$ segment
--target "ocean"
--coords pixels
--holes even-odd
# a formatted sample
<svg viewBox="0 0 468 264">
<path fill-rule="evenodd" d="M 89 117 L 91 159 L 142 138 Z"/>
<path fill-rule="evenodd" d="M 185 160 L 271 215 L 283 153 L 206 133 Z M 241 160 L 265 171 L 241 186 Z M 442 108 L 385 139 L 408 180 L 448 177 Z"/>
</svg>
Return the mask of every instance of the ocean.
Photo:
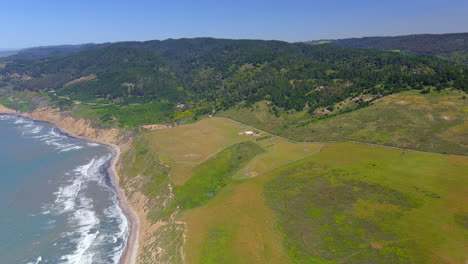
<svg viewBox="0 0 468 264">
<path fill-rule="evenodd" d="M 53 124 L 13 115 L 0 115 L 0 264 L 74 263 L 81 264 L 118 263 L 125 247 L 129 231 L 129 224 L 119 205 L 116 192 L 111 183 L 107 170 L 114 154 L 110 147 L 71 137 L 61 131 Z"/>
</svg>

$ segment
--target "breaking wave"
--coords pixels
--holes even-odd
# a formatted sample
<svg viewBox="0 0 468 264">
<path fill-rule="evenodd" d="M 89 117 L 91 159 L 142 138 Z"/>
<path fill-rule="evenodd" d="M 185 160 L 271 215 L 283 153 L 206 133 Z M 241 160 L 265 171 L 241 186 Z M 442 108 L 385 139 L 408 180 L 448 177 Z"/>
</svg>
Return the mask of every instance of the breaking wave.
<svg viewBox="0 0 468 264">
<path fill-rule="evenodd" d="M 47 145 L 51 146 L 60 152 L 66 152 L 74 150 L 82 149 L 86 143 L 77 144 L 69 142 L 70 137 L 63 133 L 57 128 L 51 128 L 47 131 L 43 131 L 44 127 L 41 123 L 32 119 L 25 117 L 6 115 L 0 115 L 1 120 L 13 120 L 14 118 L 13 124 L 21 131 L 22 135 L 31 137 L 39 139 Z"/>
<path fill-rule="evenodd" d="M 88 161 L 63 174 L 62 180 L 59 181 L 49 204 L 43 204 L 41 211 L 38 215 L 51 217 L 42 228 L 46 230 L 53 230 L 55 226 L 60 224 L 54 219 L 63 219 L 66 228 L 58 230 L 57 238 L 52 246 L 57 246 L 62 254 L 51 259 L 47 256 L 41 253 L 28 260 L 27 264 L 51 263 L 80 264 L 118 263 L 124 251 L 129 233 L 129 222 L 120 207 L 116 192 L 110 184 L 107 172 L 107 168 L 111 165 L 112 154 L 99 156 L 90 157 Z M 66 152 L 86 148 L 97 147 L 102 145 L 72 138 L 58 129 L 42 122 L 35 121 L 29 118 L 9 115 L 0 115 L 0 119 L 11 123 L 24 136 L 51 147 L 59 152 Z M 95 199 L 105 197 L 105 201 Z"/>
<path fill-rule="evenodd" d="M 49 207 L 44 208 L 44 212 L 60 215 L 65 214 L 69 214 L 69 223 L 71 231 L 61 235 L 67 237 L 75 246 L 73 252 L 61 257 L 63 263 L 75 264 L 100 263 L 117 263 L 121 257 L 123 252 L 128 234 L 128 223 L 126 218 L 118 204 L 115 192 L 112 192 L 112 204 L 103 211 L 103 214 L 98 216 L 94 210 L 94 203 L 93 199 L 87 196 L 86 188 L 92 181 L 101 186 L 106 188 L 105 173 L 105 167 L 110 163 L 111 155 L 93 158 L 87 163 L 77 167 L 70 173 L 73 179 L 65 185 L 61 186 L 55 194 L 56 198 L 53 204 Z M 117 227 L 117 232 L 99 232 L 101 221 Z M 115 245 L 110 252 L 106 253 L 99 249 L 104 245 Z"/>
</svg>

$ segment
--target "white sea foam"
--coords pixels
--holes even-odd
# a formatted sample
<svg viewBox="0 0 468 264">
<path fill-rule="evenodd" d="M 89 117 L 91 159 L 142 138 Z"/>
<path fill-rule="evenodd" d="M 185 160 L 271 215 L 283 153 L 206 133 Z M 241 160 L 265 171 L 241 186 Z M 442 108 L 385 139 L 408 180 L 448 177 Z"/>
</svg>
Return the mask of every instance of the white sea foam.
<svg viewBox="0 0 468 264">
<path fill-rule="evenodd" d="M 111 243 L 116 243 L 120 237 L 127 241 L 129 233 L 129 228 L 128 221 L 121 208 L 117 205 L 117 201 L 115 200 L 116 203 L 112 206 L 108 208 L 104 211 L 107 217 L 118 220 L 118 224 L 119 232 L 117 233 L 111 234 L 106 237 L 106 240 Z M 115 263 L 119 263 L 118 262 L 122 256 L 123 252 L 124 252 L 126 243 L 120 243 L 113 248 L 113 254 L 112 258 Z"/>
<path fill-rule="evenodd" d="M 66 255 L 61 257 L 62 260 L 66 260 L 66 263 L 71 264 L 91 264 L 93 259 L 94 253 L 89 250 L 96 238 L 99 234 L 100 231 L 94 230 L 99 223 L 99 219 L 97 218 L 95 213 L 91 210 L 87 208 L 90 205 L 85 205 L 89 202 L 85 202 L 83 208 L 76 210 L 71 221 L 77 228 L 72 232 L 68 234 L 71 237 L 75 237 L 74 241 L 72 241 L 76 243 L 76 248 L 72 254 Z"/>
<path fill-rule="evenodd" d="M 101 177 L 98 177 L 99 169 L 105 162 L 105 156 L 100 158 L 95 158 L 91 159 L 88 163 L 77 167 L 73 170 L 71 176 L 74 178 L 66 185 L 62 186 L 54 193 L 56 198 L 52 206 L 52 210 L 57 214 L 61 214 L 75 210 L 78 199 L 79 192 L 82 190 L 83 185 L 85 185 L 86 181 L 93 180 L 97 180 Z M 80 202 L 84 203 L 85 199 Z"/>
<path fill-rule="evenodd" d="M 79 178 L 75 178 L 71 184 L 65 186 L 59 187 L 59 191 L 55 192 L 56 198 L 52 207 L 52 211 L 56 214 L 61 214 L 75 210 L 76 200 L 79 192 L 83 183 L 83 180 Z"/>
<path fill-rule="evenodd" d="M 69 145 L 71 146 L 66 146 L 61 149 L 60 152 L 66 152 L 72 150 L 76 150 L 84 148 L 81 146 L 73 145 Z"/>
<path fill-rule="evenodd" d="M 28 121 L 24 118 L 20 118 L 22 117 L 19 118 L 15 121 L 13 122 L 16 124 L 22 124 L 27 122 Z"/>
<path fill-rule="evenodd" d="M 37 134 L 41 132 L 43 128 L 43 126 L 35 124 L 32 121 L 31 123 L 27 123 L 27 124 L 21 127 L 22 133 L 24 135 L 30 135 Z"/>
<path fill-rule="evenodd" d="M 57 132 L 55 128 L 52 128 L 48 133 L 43 135 L 33 136 L 33 138 L 35 138 L 39 139 L 45 143 L 46 144 L 53 147 L 61 152 L 65 152 L 73 150 L 81 149 L 84 147 L 80 145 L 67 142 L 69 139 L 68 137 L 64 135 L 59 132 Z M 39 130 L 37 133 L 40 132 Z"/>
<path fill-rule="evenodd" d="M 83 264 L 92 263 L 94 253 L 90 249 L 99 233 L 97 226 L 99 225 L 100 221 L 93 209 L 93 200 L 83 195 L 74 199 L 73 203 L 71 203 L 75 208 L 68 222 L 72 227 L 72 231 L 65 234 L 65 236 L 70 238 L 72 243 L 76 243 L 75 249 L 72 253 L 61 257 L 67 264 Z M 82 177 L 81 180 L 85 181 L 86 177 Z M 64 192 L 62 190 L 62 198 Z"/>
<path fill-rule="evenodd" d="M 70 138 L 64 134 L 60 132 L 57 128 L 52 128 L 47 132 L 43 134 L 39 134 L 44 130 L 44 126 L 37 122 L 31 119 L 22 117 L 16 117 L 16 119 L 13 123 L 18 125 L 17 128 L 21 131 L 23 135 L 32 137 L 40 140 L 46 144 L 53 147 L 61 152 L 64 152 L 81 149 L 83 148 L 82 144 L 70 143 Z M 7 117 L 3 118 L 7 120 Z"/>
<path fill-rule="evenodd" d="M 87 164 L 76 167 L 69 176 L 74 177 L 69 183 L 61 187 L 55 193 L 56 197 L 53 208 L 55 212 L 60 214 L 67 213 L 72 213 L 68 222 L 73 230 L 63 235 L 70 239 L 72 243 L 76 244 L 74 251 L 70 254 L 62 256 L 61 260 L 68 264 L 81 263 L 79 264 L 94 263 L 93 257 L 99 253 L 96 248 L 100 245 L 108 244 L 107 241 L 117 242 L 119 237 L 125 236 L 128 228 L 127 220 L 115 202 L 104 214 L 111 219 L 117 219 L 119 231 L 112 234 L 100 234 L 97 229 L 101 221 L 94 211 L 92 198 L 86 197 L 85 189 L 89 182 L 95 181 L 99 184 L 104 184 L 103 178 L 100 172 L 102 167 L 111 157 L 110 155 L 92 158 Z M 123 244 L 114 249 L 112 259 L 114 263 L 118 263 L 123 251 Z M 106 241 L 102 239 L 109 237 Z"/>
<path fill-rule="evenodd" d="M 106 155 L 108 156 L 97 157 L 99 158 L 94 158 L 87 164 L 77 167 L 73 172 L 78 173 L 84 177 L 90 180 L 97 181 L 100 183 L 103 183 L 103 177 L 97 177 L 95 176 L 99 176 L 101 168 L 111 157 L 110 155 Z"/>
<path fill-rule="evenodd" d="M 123 253 L 129 230 L 128 220 L 119 206 L 116 194 L 108 185 L 102 172 L 103 166 L 109 161 L 112 155 L 93 157 L 86 163 L 64 174 L 65 180 L 54 194 L 55 198 L 53 203 L 42 207 L 42 215 L 61 216 L 56 219 L 67 219 L 66 232 L 59 234 L 66 241 L 62 248 L 66 253 L 58 261 L 65 264 L 110 263 L 118 263 Z M 34 138 L 42 144 L 46 144 L 61 152 L 77 150 L 86 147 L 97 147 L 101 144 L 72 139 L 55 128 L 48 129 L 49 125 L 27 118 L 11 116 L 16 128 L 27 138 Z M 96 184 L 108 190 L 113 202 L 103 211 L 95 207 L 91 198 L 93 194 L 87 191 L 88 186 L 93 186 L 93 191 Z M 50 219 L 43 228 L 51 228 L 62 223 Z M 29 263 L 36 264 L 49 261 L 40 257 L 35 261 Z M 11 118 L 0 115 L 0 120 L 6 120 Z"/>
<path fill-rule="evenodd" d="M 82 149 L 84 147 L 83 144 L 88 144 L 88 143 L 82 143 L 80 144 L 74 143 L 70 143 L 70 138 L 64 134 L 60 132 L 57 128 L 53 128 L 43 134 L 39 134 L 44 131 L 44 126 L 40 123 L 28 118 L 23 117 L 19 117 L 4 115 L 0 115 L 1 120 L 5 120 L 15 118 L 14 124 L 18 125 L 17 128 L 21 131 L 22 135 L 31 137 L 36 138 L 40 140 L 46 144 L 53 147 L 61 152 L 66 152 L 74 150 Z M 95 143 L 89 143 L 90 145 Z"/>
<path fill-rule="evenodd" d="M 0 114 L 0 120 L 9 120 L 13 118 L 13 116 L 9 115 Z"/>
<path fill-rule="evenodd" d="M 26 263 L 29 264 L 38 264 L 42 261 L 42 257 L 40 255 L 34 263 L 34 261 Z"/>
</svg>

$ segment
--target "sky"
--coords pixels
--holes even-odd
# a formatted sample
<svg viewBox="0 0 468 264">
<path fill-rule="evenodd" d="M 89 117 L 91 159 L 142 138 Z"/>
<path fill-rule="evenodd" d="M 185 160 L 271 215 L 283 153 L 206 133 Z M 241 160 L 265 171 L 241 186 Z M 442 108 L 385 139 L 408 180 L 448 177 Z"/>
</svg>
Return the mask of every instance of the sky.
<svg viewBox="0 0 468 264">
<path fill-rule="evenodd" d="M 22 0 L 0 0 L 0 49 L 13 49 L 38 46 L 69 44 L 115 42 L 119 41 L 203 37 L 255 39 L 274 39 L 292 42 L 323 39 L 331 39 L 370 36 L 389 36 L 422 33 L 435 33 L 468 32 L 468 0 L 307 0 L 271 1 L 259 0 L 200 0 L 196 1 L 176 0 L 169 1 L 149 0 Z"/>
</svg>

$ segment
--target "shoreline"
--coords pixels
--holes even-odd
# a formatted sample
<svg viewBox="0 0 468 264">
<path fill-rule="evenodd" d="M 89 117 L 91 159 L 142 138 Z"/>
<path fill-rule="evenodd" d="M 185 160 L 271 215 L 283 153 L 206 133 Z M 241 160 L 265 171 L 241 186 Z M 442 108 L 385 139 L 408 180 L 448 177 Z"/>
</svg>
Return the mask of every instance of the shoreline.
<svg viewBox="0 0 468 264">
<path fill-rule="evenodd" d="M 139 245 L 138 241 L 139 233 L 139 219 L 137 214 L 133 209 L 131 205 L 128 201 L 124 191 L 119 184 L 119 177 L 116 168 L 117 163 L 119 160 L 121 152 L 119 146 L 111 143 L 104 142 L 88 137 L 77 135 L 64 128 L 55 122 L 48 120 L 37 118 L 27 113 L 21 113 L 0 105 L 0 114 L 7 114 L 20 116 L 43 122 L 48 122 L 54 125 L 63 133 L 71 137 L 83 139 L 87 141 L 107 146 L 113 152 L 111 163 L 107 170 L 110 177 L 112 186 L 114 187 L 119 205 L 128 222 L 129 231 L 125 247 L 118 263 L 119 264 L 136 264 L 138 249 Z"/>
</svg>

